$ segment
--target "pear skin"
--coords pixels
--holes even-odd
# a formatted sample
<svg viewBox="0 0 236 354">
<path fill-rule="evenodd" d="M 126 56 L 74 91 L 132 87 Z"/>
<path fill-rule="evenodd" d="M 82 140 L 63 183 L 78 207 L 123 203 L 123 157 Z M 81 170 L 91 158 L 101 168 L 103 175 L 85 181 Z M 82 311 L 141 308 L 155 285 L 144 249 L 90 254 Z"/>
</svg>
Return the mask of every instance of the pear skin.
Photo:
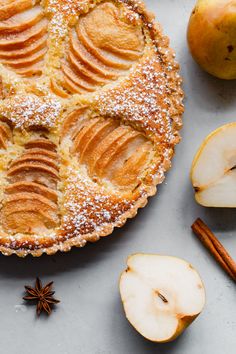
<svg viewBox="0 0 236 354">
<path fill-rule="evenodd" d="M 216 77 L 229 80 L 236 79 L 236 0 L 198 0 L 198 1 L 191 15 L 188 26 L 187 37 L 190 50 L 193 57 L 200 66 L 206 71 Z"/>
</svg>

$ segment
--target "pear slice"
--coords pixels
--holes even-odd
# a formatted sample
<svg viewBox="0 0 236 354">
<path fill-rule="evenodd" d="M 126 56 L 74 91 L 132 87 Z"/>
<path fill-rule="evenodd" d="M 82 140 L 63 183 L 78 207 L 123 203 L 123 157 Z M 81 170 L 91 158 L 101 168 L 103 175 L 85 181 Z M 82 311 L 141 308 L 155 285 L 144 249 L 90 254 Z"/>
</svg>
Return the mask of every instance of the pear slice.
<svg viewBox="0 0 236 354">
<path fill-rule="evenodd" d="M 71 49 L 76 56 L 90 71 L 95 72 L 101 75 L 102 77 L 113 80 L 117 79 L 120 76 L 121 72 L 102 63 L 85 48 L 80 42 L 77 37 L 75 30 L 71 30 L 70 35 L 70 43 Z"/>
<path fill-rule="evenodd" d="M 196 192 L 195 195 L 196 201 L 203 206 L 212 207 L 236 207 L 236 122 L 224 125 L 212 132 L 203 142 L 196 155 L 192 164 L 191 175 L 192 184 Z"/>
<path fill-rule="evenodd" d="M 205 303 L 205 292 L 204 287 L 199 275 L 192 265 L 181 259 L 175 257 L 147 254 L 136 254 L 128 257 L 127 268 L 122 274 L 120 280 L 120 292 L 122 301 L 127 319 L 140 334 L 150 341 L 159 342 L 168 342 L 173 340 L 180 335 L 189 324 L 199 315 L 203 308 Z"/>
<path fill-rule="evenodd" d="M 40 138 L 32 140 L 25 144 L 25 148 L 28 149 L 38 148 L 47 150 L 55 152 L 56 150 L 56 145 L 52 142 L 51 141 L 44 138 Z"/>
</svg>

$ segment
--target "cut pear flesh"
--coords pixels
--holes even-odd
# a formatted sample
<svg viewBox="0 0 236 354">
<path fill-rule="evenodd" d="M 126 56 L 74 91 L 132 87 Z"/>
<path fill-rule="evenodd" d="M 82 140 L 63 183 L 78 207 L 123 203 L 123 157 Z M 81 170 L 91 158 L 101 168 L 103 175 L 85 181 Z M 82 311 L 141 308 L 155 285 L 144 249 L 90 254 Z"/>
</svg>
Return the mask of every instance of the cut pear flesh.
<svg viewBox="0 0 236 354">
<path fill-rule="evenodd" d="M 147 339 L 156 342 L 167 342 L 173 340 L 182 333 L 185 328 L 197 317 L 204 307 L 205 301 L 205 292 L 204 287 L 199 275 L 196 271 L 190 264 L 183 260 L 175 257 L 167 256 L 144 254 L 136 254 L 128 257 L 127 268 L 122 274 L 120 280 L 120 289 L 121 297 L 127 319 L 139 333 Z"/>
<path fill-rule="evenodd" d="M 212 207 L 236 207 L 236 122 L 222 126 L 214 131 L 204 140 L 195 157 L 192 165 L 191 176 L 193 186 L 196 192 L 195 195 L 196 201 L 203 206 Z"/>
</svg>

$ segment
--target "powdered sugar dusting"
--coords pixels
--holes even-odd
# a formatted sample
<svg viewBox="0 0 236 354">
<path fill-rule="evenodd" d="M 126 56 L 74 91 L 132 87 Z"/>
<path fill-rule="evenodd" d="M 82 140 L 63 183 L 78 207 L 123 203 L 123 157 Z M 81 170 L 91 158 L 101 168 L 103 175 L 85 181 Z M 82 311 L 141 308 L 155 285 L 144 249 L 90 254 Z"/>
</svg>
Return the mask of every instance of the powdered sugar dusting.
<svg viewBox="0 0 236 354">
<path fill-rule="evenodd" d="M 74 15 L 77 15 L 85 11 L 89 6 L 91 2 L 92 1 L 86 0 L 67 0 L 63 1 L 59 0 L 49 0 L 47 8 L 49 13 L 59 13 L 66 18 L 70 17 Z"/>
<path fill-rule="evenodd" d="M 68 237 L 76 237 L 95 232 L 97 234 L 101 233 L 108 223 L 116 222 L 122 215 L 125 211 L 130 210 L 135 203 L 135 197 L 133 200 L 114 194 L 114 192 L 104 187 L 99 186 L 84 176 L 71 170 L 70 172 L 65 191 L 65 202 L 64 206 L 65 210 L 65 214 L 62 220 L 62 227 Z"/>
<path fill-rule="evenodd" d="M 50 29 L 51 36 L 54 38 L 62 37 L 63 38 L 67 32 L 67 25 L 64 19 L 64 18 L 63 14 L 59 13 L 55 13 L 49 25 Z"/>
<path fill-rule="evenodd" d="M 10 120 L 16 128 L 27 128 L 33 126 L 39 126 L 43 127 L 50 128 L 54 127 L 56 120 L 60 114 L 61 108 L 61 104 L 55 97 L 51 96 L 47 96 L 39 97 L 35 95 L 15 95 L 4 101 L 0 108 L 0 114 L 4 117 Z"/>
<path fill-rule="evenodd" d="M 140 63 L 131 73 L 130 77 L 126 80 L 118 87 L 102 92 L 97 95 L 96 100 L 100 114 L 109 116 L 122 118 L 125 122 L 133 123 L 138 127 L 150 135 L 154 135 L 155 139 L 170 142 L 175 139 L 172 124 L 170 108 L 171 102 L 169 97 L 172 93 L 168 83 L 169 79 L 167 73 L 161 68 L 159 55 L 156 55 L 146 59 L 144 63 Z"/>
<path fill-rule="evenodd" d="M 49 26 L 51 37 L 53 41 L 57 41 L 65 37 L 68 31 L 68 23 L 75 20 L 79 15 L 87 10 L 89 6 L 90 2 L 89 0 L 67 0 L 63 1 L 57 0 L 49 0 L 47 6 L 47 11 L 51 17 L 51 20 Z"/>
</svg>

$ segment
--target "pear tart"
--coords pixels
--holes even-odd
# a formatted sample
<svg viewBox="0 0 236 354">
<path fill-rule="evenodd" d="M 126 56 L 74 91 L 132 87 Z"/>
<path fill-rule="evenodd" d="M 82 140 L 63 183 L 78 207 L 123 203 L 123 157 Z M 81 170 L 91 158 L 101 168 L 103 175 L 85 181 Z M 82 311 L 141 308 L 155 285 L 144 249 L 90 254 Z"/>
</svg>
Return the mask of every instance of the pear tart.
<svg viewBox="0 0 236 354">
<path fill-rule="evenodd" d="M 142 2 L 133 0 L 1 0 L 0 5 L 0 197 L 0 251 L 6 255 L 16 254 L 24 258 L 28 253 L 38 257 L 43 253 L 52 254 L 59 250 L 68 251 L 73 246 L 81 247 L 111 233 L 115 227 L 121 227 L 127 219 L 135 216 L 138 208 L 146 206 L 148 196 L 156 194 L 156 185 L 163 181 L 165 172 L 169 169 L 175 146 L 180 140 L 179 131 L 182 125 L 183 99 L 179 69 L 167 39 Z"/>
</svg>

